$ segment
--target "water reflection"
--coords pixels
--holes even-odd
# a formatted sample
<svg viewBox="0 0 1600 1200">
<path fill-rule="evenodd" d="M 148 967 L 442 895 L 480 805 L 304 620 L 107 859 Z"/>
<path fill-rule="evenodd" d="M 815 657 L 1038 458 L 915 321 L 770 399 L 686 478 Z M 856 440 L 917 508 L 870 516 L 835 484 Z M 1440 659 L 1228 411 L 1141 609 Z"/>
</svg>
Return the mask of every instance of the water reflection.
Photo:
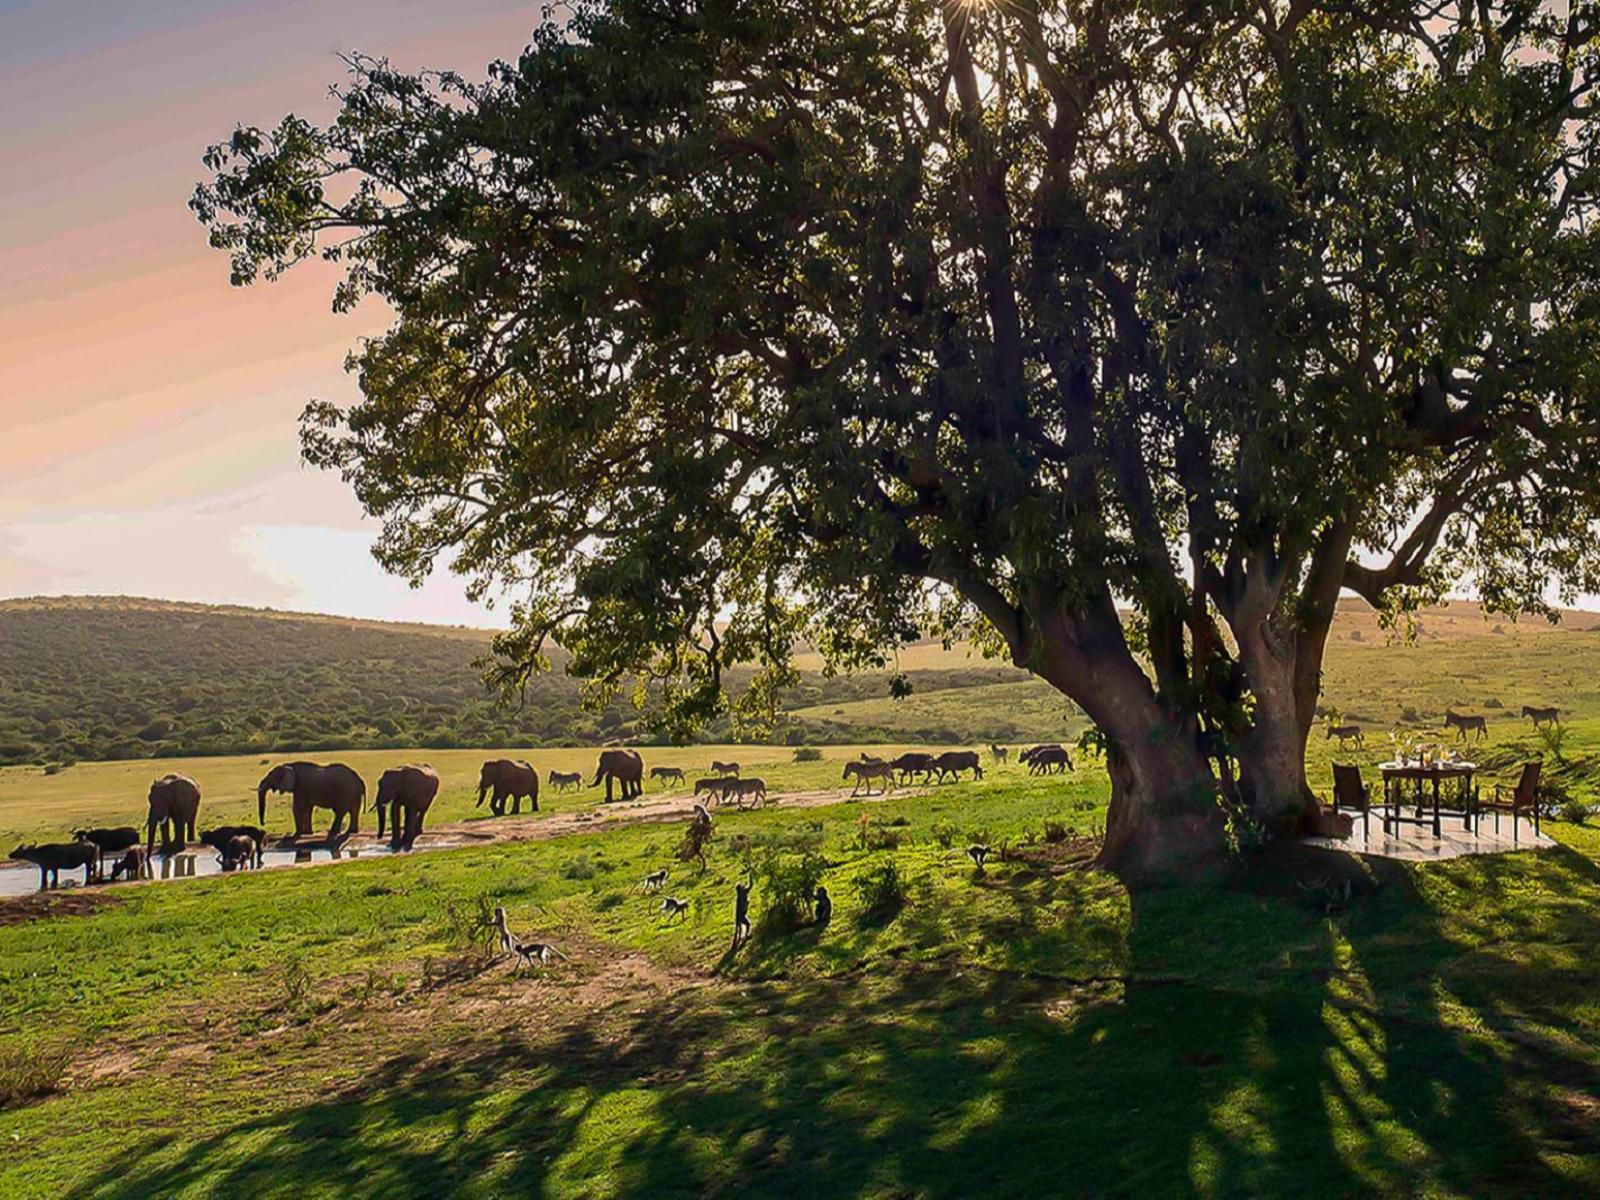
<svg viewBox="0 0 1600 1200">
<path fill-rule="evenodd" d="M 262 869 L 284 868 L 330 861 L 389 855 L 392 851 L 385 844 L 360 847 L 325 846 L 270 849 L 264 852 Z M 152 860 L 155 879 L 165 881 L 209 876 L 222 873 L 221 860 L 212 849 L 201 847 L 167 855 L 158 853 Z M 27 895 L 38 891 L 38 870 L 31 864 L 0 866 L 0 897 Z M 418 850 L 431 848 L 419 845 Z"/>
</svg>

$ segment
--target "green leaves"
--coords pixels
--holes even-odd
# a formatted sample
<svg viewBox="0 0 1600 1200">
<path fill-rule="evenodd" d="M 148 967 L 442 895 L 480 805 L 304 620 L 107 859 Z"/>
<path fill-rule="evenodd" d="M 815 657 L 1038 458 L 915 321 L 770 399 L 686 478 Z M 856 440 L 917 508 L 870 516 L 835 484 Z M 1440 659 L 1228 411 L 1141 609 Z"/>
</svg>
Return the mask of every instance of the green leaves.
<svg viewBox="0 0 1600 1200">
<path fill-rule="evenodd" d="M 340 471 L 384 528 L 379 560 L 413 579 L 448 561 L 478 593 L 503 588 L 522 599 L 500 677 L 516 688 L 555 636 L 602 699 L 626 690 L 677 732 L 724 712 L 753 730 L 769 720 L 796 640 L 810 640 L 839 668 L 881 663 L 898 643 L 931 628 L 977 633 L 987 649 L 1034 665 L 1096 714 L 1100 658 L 1130 654 L 1104 627 L 1116 604 L 1131 606 L 1165 704 L 1235 724 L 1251 721 L 1241 677 L 1213 623 L 1322 612 L 1329 579 L 1399 608 L 1468 577 L 1496 606 L 1538 607 L 1550 575 L 1577 589 L 1600 583 L 1589 523 L 1599 511 L 1595 338 L 1593 51 L 1584 32 L 1533 9 L 1418 23 L 1408 6 L 1369 19 L 1342 6 L 1212 10 L 1134 3 L 1034 7 L 779 0 L 688 6 L 621 0 L 540 25 L 517 62 L 491 65 L 482 83 L 449 72 L 408 75 L 358 55 L 327 129 L 289 116 L 273 130 L 242 129 L 210 151 L 192 206 L 245 283 L 321 252 L 346 267 L 336 307 L 376 296 L 395 311 L 394 325 L 351 355 L 363 400 L 346 412 L 313 403 L 302 424 L 307 461 Z M 731 662 L 755 666 L 757 682 L 730 711 L 721 674 Z"/>
</svg>

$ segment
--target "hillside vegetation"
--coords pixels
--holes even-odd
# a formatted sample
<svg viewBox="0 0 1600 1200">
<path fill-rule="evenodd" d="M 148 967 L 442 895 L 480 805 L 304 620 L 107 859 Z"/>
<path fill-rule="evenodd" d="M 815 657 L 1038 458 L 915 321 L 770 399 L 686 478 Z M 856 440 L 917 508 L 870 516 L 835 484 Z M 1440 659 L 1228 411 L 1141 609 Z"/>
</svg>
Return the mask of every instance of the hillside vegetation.
<svg viewBox="0 0 1600 1200">
<path fill-rule="evenodd" d="M 553 671 L 534 680 L 521 707 L 502 707 L 484 686 L 476 661 L 489 652 L 488 630 L 357 621 L 323 616 L 119 598 L 66 598 L 0 602 L 0 764 L 399 747 L 450 748 L 572 745 L 650 737 L 648 721 L 624 700 L 599 713 L 583 710 L 578 681 L 565 674 L 560 656 Z M 913 673 L 916 688 L 931 692 L 1025 678 L 1015 668 L 954 654 Z M 813 668 L 788 698 L 792 706 L 834 706 L 887 694 L 884 674 L 827 679 Z M 964 730 L 928 724 L 916 733 L 932 740 L 959 740 Z M 804 723 L 788 721 L 778 736 L 793 743 L 813 737 Z M 727 741 L 726 724 L 706 730 L 707 741 Z M 1051 730 L 1058 730 L 1066 702 L 1056 700 Z M 731 684 L 740 687 L 745 674 L 734 671 Z"/>
<path fill-rule="evenodd" d="M 579 687 L 558 655 L 553 671 L 532 681 L 523 707 L 501 707 L 483 686 L 477 660 L 489 651 L 490 632 L 481 629 L 378 623 L 314 615 L 117 598 L 0 601 L 0 764 L 361 749 L 551 747 L 653 740 L 647 716 L 620 700 L 599 714 L 583 709 Z M 1422 612 L 1412 641 L 1396 641 L 1363 603 L 1349 602 L 1340 611 L 1324 666 L 1324 705 L 1372 731 L 1437 722 L 1446 707 L 1485 712 L 1493 722 L 1514 719 L 1522 704 L 1559 705 L 1572 715 L 1600 716 L 1600 614 L 1568 611 L 1560 622 L 1487 620 L 1473 604 L 1456 602 Z M 1049 686 L 1004 663 L 982 659 L 964 646 L 925 642 L 902 649 L 889 668 L 907 674 L 914 691 L 903 701 L 889 698 L 887 671 L 829 678 L 815 653 L 800 654 L 801 682 L 783 698 L 784 716 L 772 739 L 791 744 L 901 742 L 968 744 L 1076 737 L 1086 725 L 1081 713 Z M 706 743 L 731 740 L 726 722 L 704 730 Z M 736 691 L 747 676 L 734 670 L 729 677 Z"/>
</svg>

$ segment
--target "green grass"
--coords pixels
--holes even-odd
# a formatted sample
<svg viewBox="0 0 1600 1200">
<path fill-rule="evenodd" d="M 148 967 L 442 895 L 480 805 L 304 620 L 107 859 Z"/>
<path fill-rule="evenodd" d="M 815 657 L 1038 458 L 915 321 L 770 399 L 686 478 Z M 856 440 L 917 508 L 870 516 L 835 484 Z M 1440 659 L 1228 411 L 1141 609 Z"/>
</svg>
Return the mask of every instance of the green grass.
<svg viewBox="0 0 1600 1200">
<path fill-rule="evenodd" d="M 50 775 L 37 767 L 0 767 L 0 844 L 7 850 L 17 841 L 58 839 L 81 825 L 143 825 L 150 780 L 171 770 L 189 774 L 202 790 L 200 826 L 256 820 L 256 786 L 273 763 L 296 757 L 349 763 L 367 780 L 369 801 L 383 769 L 404 762 L 429 762 L 441 773 L 441 790 L 427 817 L 428 826 L 486 816 L 489 807 L 475 808 L 478 773 L 485 758 L 506 757 L 531 760 L 541 774 L 541 811 L 549 813 L 596 808 L 604 799 L 604 788 L 553 791 L 544 783 L 549 771 L 583 771 L 586 784 L 595 769 L 597 751 L 590 749 L 412 750 L 342 751 L 303 755 L 256 755 L 83 763 Z M 761 776 L 775 789 L 792 790 L 841 787 L 841 763 L 864 749 L 853 745 L 828 746 L 820 762 L 795 764 L 793 747 L 742 745 L 643 748 L 645 767 L 682 766 L 689 788 L 714 759 L 740 761 L 745 776 Z M 287 831 L 291 825 L 288 796 L 268 796 L 268 830 Z M 647 780 L 645 796 L 685 790 Z M 875 752 L 894 755 L 906 746 L 872 746 Z M 371 812 L 362 815 L 363 829 L 376 828 Z M 317 828 L 326 828 L 331 814 L 318 812 Z"/>
<path fill-rule="evenodd" d="M 970 837 L 1020 847 L 1056 819 L 1085 828 L 1103 818 L 1104 776 L 1033 782 L 1016 773 L 888 803 L 722 815 L 706 875 L 675 864 L 669 890 L 695 905 L 688 922 L 662 929 L 635 880 L 669 858 L 681 828 L 640 826 L 538 844 L 507 844 L 327 867 L 120 890 L 120 903 L 92 914 L 0 928 L 0 1047 L 82 1046 L 63 1093 L 0 1112 L 0 1195 L 169 1195 L 486 1196 L 1592 1195 L 1600 1185 L 1600 967 L 1600 834 L 1560 825 L 1558 849 L 1361 874 L 1351 908 L 1331 917 L 1302 899 L 1292 863 L 1267 863 L 1238 887 L 1137 894 L 1038 845 L 978 876 L 960 852 Z M 732 890 L 744 845 L 821 848 L 837 909 L 829 928 L 762 938 L 728 957 Z M 541 977 L 477 968 L 453 928 L 480 900 L 507 905 L 515 929 L 560 943 L 574 959 Z M 888 860 L 908 879 L 908 904 L 889 918 L 863 914 L 854 879 Z M 859 849 L 862 816 L 904 839 L 896 849 Z"/>
</svg>

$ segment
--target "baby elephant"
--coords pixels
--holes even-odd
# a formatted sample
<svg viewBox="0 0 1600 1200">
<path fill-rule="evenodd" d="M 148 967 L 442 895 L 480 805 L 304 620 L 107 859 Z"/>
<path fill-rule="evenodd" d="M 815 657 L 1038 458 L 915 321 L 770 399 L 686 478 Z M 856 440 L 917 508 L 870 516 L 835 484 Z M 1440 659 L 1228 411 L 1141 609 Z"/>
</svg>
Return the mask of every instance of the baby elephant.
<svg viewBox="0 0 1600 1200">
<path fill-rule="evenodd" d="M 104 874 L 106 855 L 120 853 L 140 844 L 142 839 L 139 830 L 132 827 L 79 829 L 74 831 L 75 841 L 92 845 L 98 850 L 98 873 Z"/>
<path fill-rule="evenodd" d="M 129 848 L 120 861 L 114 865 L 110 878 L 113 882 L 120 877 L 125 877 L 130 880 L 153 878 L 153 871 L 151 866 L 150 857 L 145 848 L 138 846 Z"/>
<path fill-rule="evenodd" d="M 251 852 L 249 865 L 259 868 L 263 862 L 263 844 L 266 832 L 260 827 L 242 826 L 222 826 L 202 832 L 199 839 L 201 844 L 211 847 L 226 861 L 233 842 L 241 836 L 251 841 Z"/>
<path fill-rule="evenodd" d="M 224 872 L 249 869 L 257 864 L 255 842 L 248 834 L 236 834 L 228 840 L 221 852 L 221 865 Z"/>
<path fill-rule="evenodd" d="M 76 841 L 71 843 L 29 844 L 19 846 L 8 856 L 13 860 L 33 862 L 40 868 L 40 888 L 59 887 L 59 872 L 84 867 L 86 885 L 96 877 L 99 852 L 97 846 L 85 841 Z"/>
</svg>

